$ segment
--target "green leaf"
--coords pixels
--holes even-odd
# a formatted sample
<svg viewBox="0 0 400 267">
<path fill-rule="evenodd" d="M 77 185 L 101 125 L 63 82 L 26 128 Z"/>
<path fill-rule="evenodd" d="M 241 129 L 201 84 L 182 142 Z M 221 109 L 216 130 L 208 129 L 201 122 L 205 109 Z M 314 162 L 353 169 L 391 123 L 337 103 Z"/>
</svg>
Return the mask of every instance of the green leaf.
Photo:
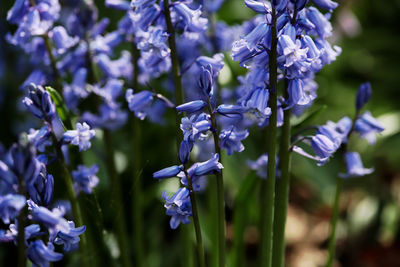
<svg viewBox="0 0 400 267">
<path fill-rule="evenodd" d="M 57 113 L 65 126 L 69 129 L 72 129 L 72 126 L 69 114 L 69 112 L 62 97 L 56 90 L 51 87 L 48 86 L 44 88 L 49 92 L 49 93 L 55 105 Z"/>
</svg>

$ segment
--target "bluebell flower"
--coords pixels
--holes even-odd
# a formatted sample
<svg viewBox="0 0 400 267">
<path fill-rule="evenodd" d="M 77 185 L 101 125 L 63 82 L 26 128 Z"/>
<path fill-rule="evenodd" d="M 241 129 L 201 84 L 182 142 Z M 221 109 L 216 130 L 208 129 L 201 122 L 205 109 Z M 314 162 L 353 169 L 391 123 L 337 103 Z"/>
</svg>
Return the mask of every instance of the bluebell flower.
<svg viewBox="0 0 400 267">
<path fill-rule="evenodd" d="M 78 123 L 76 125 L 76 130 L 69 130 L 64 133 L 63 138 L 64 142 L 73 144 L 74 145 L 79 146 L 79 151 L 83 151 L 89 149 L 91 146 L 90 139 L 92 139 L 95 135 L 95 130 L 90 129 L 90 126 L 85 122 L 82 123 L 84 124 Z"/>
<path fill-rule="evenodd" d="M 63 26 L 55 26 L 49 33 L 49 37 L 52 39 L 56 49 L 57 54 L 61 55 L 62 54 L 63 54 L 69 49 L 74 46 L 78 43 L 79 39 L 78 37 L 73 37 L 69 36 L 66 30 Z"/>
<path fill-rule="evenodd" d="M 183 166 L 181 164 L 180 166 L 176 165 L 174 166 L 168 167 L 154 173 L 153 174 L 153 178 L 158 179 L 162 179 L 174 177 L 183 170 Z"/>
<path fill-rule="evenodd" d="M 47 81 L 46 75 L 43 71 L 39 69 L 36 69 L 31 72 L 31 73 L 25 80 L 23 84 L 22 84 L 20 88 L 23 89 L 27 87 L 28 85 L 32 83 L 38 85 L 44 85 Z"/>
<path fill-rule="evenodd" d="M 73 110 L 76 109 L 79 100 L 88 97 L 89 93 L 86 89 L 87 68 L 79 68 L 74 72 L 73 77 L 72 83 L 68 85 L 69 84 L 64 84 L 63 89 L 63 93 L 64 99 L 68 108 Z"/>
<path fill-rule="evenodd" d="M 205 67 L 209 65 L 211 65 L 211 67 L 215 74 L 219 72 L 224 66 L 224 54 L 220 53 L 218 53 L 213 56 L 214 57 L 201 56 L 196 59 L 196 63 L 201 66 Z"/>
<path fill-rule="evenodd" d="M 316 155 L 320 158 L 319 163 L 323 164 L 334 154 L 340 146 L 340 139 L 332 140 L 326 136 L 321 134 L 316 134 L 318 135 L 313 136 L 311 141 L 311 145 Z"/>
<path fill-rule="evenodd" d="M 341 49 L 339 46 L 334 46 L 332 47 L 327 40 L 322 39 L 319 39 L 315 40 L 316 47 L 317 46 L 321 53 L 320 59 L 321 59 L 322 64 L 329 64 L 336 60 L 336 58 L 340 55 L 342 50 Z"/>
<path fill-rule="evenodd" d="M 79 194 L 80 190 L 87 194 L 93 193 L 92 192 L 93 188 L 97 186 L 99 179 L 96 175 L 99 169 L 98 165 L 96 164 L 95 164 L 90 167 L 89 168 L 83 165 L 79 165 L 77 170 L 73 171 L 71 173 L 74 180 L 74 190 L 76 194 Z"/>
<path fill-rule="evenodd" d="M 301 10 L 305 7 L 309 0 L 294 0 L 296 1 L 291 1 L 295 3 L 295 9 L 299 11 L 300 10 Z"/>
<path fill-rule="evenodd" d="M 204 101 L 200 100 L 193 100 L 195 101 L 188 102 L 183 104 L 176 107 L 176 109 L 179 113 L 183 112 L 192 113 L 202 110 L 206 104 Z"/>
<path fill-rule="evenodd" d="M 41 266 L 45 267 L 49 266 L 49 262 L 51 262 L 60 261 L 63 257 L 64 256 L 60 253 L 54 252 L 54 246 L 50 241 L 46 246 L 43 241 L 39 239 L 31 242 L 27 250 L 27 256 L 32 263 L 36 266 Z"/>
<path fill-rule="evenodd" d="M 249 50 L 257 49 L 259 44 L 266 39 L 269 34 L 270 30 L 270 26 L 266 23 L 260 23 L 257 27 L 252 30 L 249 34 L 244 37 L 244 39 Z"/>
<path fill-rule="evenodd" d="M 54 179 L 52 175 L 48 174 L 45 165 L 43 164 L 40 172 L 35 181 L 27 186 L 27 190 L 30 198 L 37 204 L 39 205 L 48 206 L 52 200 L 53 196 L 54 186 Z"/>
<path fill-rule="evenodd" d="M 339 4 L 331 0 L 312 0 L 313 3 L 319 7 L 322 8 L 330 10 L 336 9 L 338 5 Z"/>
<path fill-rule="evenodd" d="M 222 168 L 223 170 L 223 166 L 219 161 L 219 156 L 216 152 L 209 160 L 203 162 L 197 163 L 196 163 L 188 171 L 189 175 L 192 176 L 192 174 L 196 176 L 199 176 L 213 174 L 217 172 L 221 172 Z"/>
<path fill-rule="evenodd" d="M 248 130 L 246 129 L 242 131 L 238 131 L 234 126 L 232 126 L 227 129 L 222 130 L 220 134 L 219 135 L 221 142 L 220 144 L 221 148 L 226 150 L 228 155 L 232 155 L 234 151 L 238 152 L 242 152 L 245 148 L 241 141 L 247 138 L 249 134 Z"/>
<path fill-rule="evenodd" d="M 25 206 L 26 202 L 26 198 L 22 195 L 14 194 L 8 194 L 4 196 L 0 196 L 0 217 L 5 224 L 9 224 L 12 220 L 18 216 L 21 209 Z"/>
<path fill-rule="evenodd" d="M 202 2 L 204 6 L 207 11 L 207 12 L 212 13 L 216 12 L 220 9 L 221 5 L 226 1 L 224 0 L 203 0 Z"/>
<path fill-rule="evenodd" d="M 138 9 L 132 17 L 133 21 L 137 24 L 138 27 L 144 31 L 146 31 L 151 24 L 156 20 L 159 18 L 162 13 L 162 11 L 161 7 L 157 4 L 150 4 L 139 9 Z"/>
<path fill-rule="evenodd" d="M 362 84 L 361 84 L 357 92 L 356 99 L 356 109 L 357 111 L 361 110 L 364 105 L 368 102 L 370 98 L 372 93 L 371 84 L 369 83 L 364 83 Z"/>
<path fill-rule="evenodd" d="M 283 65 L 283 67 L 287 68 L 288 73 L 288 77 L 298 76 L 302 73 L 308 71 L 309 67 L 310 67 L 310 63 L 307 57 L 308 47 L 302 48 L 300 39 L 292 40 L 290 36 L 286 35 L 280 35 L 278 42 L 279 43 L 278 47 L 281 55 L 278 58 L 278 62 Z"/>
<path fill-rule="evenodd" d="M 128 89 L 125 96 L 128 103 L 129 107 L 130 110 L 135 112 L 135 114 L 139 119 L 143 120 L 146 116 L 145 110 L 150 106 L 153 101 L 153 95 L 151 92 L 147 91 L 141 91 L 135 94 L 134 94 L 132 89 Z"/>
<path fill-rule="evenodd" d="M 8 10 L 7 16 L 7 20 L 11 23 L 17 24 L 21 22 L 27 13 L 29 9 L 29 2 L 25 0 L 17 0 L 9 11 Z"/>
<path fill-rule="evenodd" d="M 368 174 L 370 174 L 375 170 L 372 168 L 364 168 L 360 155 L 356 152 L 346 152 L 345 155 L 344 154 L 347 169 L 347 173 L 343 174 L 343 173 L 338 175 L 343 178 L 355 177 L 359 177 L 364 176 Z"/>
<path fill-rule="evenodd" d="M 99 111 L 99 115 L 96 115 L 90 112 L 85 112 L 82 116 L 82 120 L 86 122 L 93 128 L 104 128 L 113 131 L 121 127 L 126 123 L 128 116 L 127 112 L 121 109 L 119 104 L 109 105 L 109 103 L 104 103 L 100 106 Z"/>
<path fill-rule="evenodd" d="M 7 230 L 0 229 L 0 242 L 9 242 L 14 241 L 17 246 L 18 228 L 18 223 L 17 220 L 15 224 L 11 224 L 9 225 L 9 229 Z M 25 234 L 25 244 L 28 245 L 27 240 L 31 238 L 33 238 L 42 234 L 40 231 L 40 226 L 36 224 L 32 224 L 27 226 L 26 226 L 24 230 Z"/>
<path fill-rule="evenodd" d="M 119 31 L 116 31 L 108 33 L 105 35 L 98 35 L 91 41 L 90 45 L 91 51 L 92 51 L 97 54 L 105 54 L 109 56 L 113 55 L 113 49 L 123 41 L 124 41 L 124 37 L 123 37 L 122 33 L 118 32 Z"/>
<path fill-rule="evenodd" d="M 363 114 L 356 120 L 355 127 L 355 131 L 359 133 L 361 137 L 367 139 L 370 144 L 374 144 L 376 141 L 376 134 L 381 133 L 384 129 L 383 125 L 376 119 L 373 117 L 369 111 L 368 111 Z"/>
<path fill-rule="evenodd" d="M 189 6 L 182 2 L 181 3 L 177 2 L 176 4 L 172 5 L 173 10 L 175 11 L 177 16 L 179 16 L 182 20 L 182 24 L 184 25 L 184 29 L 189 31 L 192 32 L 197 32 L 199 33 L 204 32 L 207 30 L 208 22 L 207 18 L 201 17 L 202 12 L 200 8 L 196 10 L 191 9 Z"/>
<path fill-rule="evenodd" d="M 200 76 L 198 81 L 198 85 L 200 88 L 204 93 L 204 94 L 208 95 L 212 94 L 213 89 L 214 77 L 214 73 L 211 65 L 204 66 L 202 66 Z"/>
<path fill-rule="evenodd" d="M 70 251 L 74 246 L 78 244 L 80 240 L 79 235 L 83 234 L 86 230 L 86 226 L 83 226 L 75 228 L 75 226 L 74 222 L 70 221 L 68 221 L 68 229 L 64 230 L 64 229 L 60 230 L 54 240 L 54 243 L 58 245 L 64 245 L 64 251 Z"/>
<path fill-rule="evenodd" d="M 318 34 L 321 38 L 326 38 L 331 36 L 332 34 L 332 26 L 328 19 L 316 8 L 314 7 L 309 7 L 306 11 L 307 17 L 315 27 L 313 31 Z"/>
<path fill-rule="evenodd" d="M 286 7 L 289 1 L 290 0 L 272 0 L 271 2 L 274 7 L 275 7 L 278 12 L 279 12 L 283 11 Z"/>
<path fill-rule="evenodd" d="M 268 158 L 268 154 L 262 154 L 256 161 L 252 161 L 248 160 L 247 163 L 247 165 L 251 168 L 249 169 L 256 170 L 257 172 L 257 176 L 261 178 L 267 178 L 267 174 Z"/>
<path fill-rule="evenodd" d="M 51 131 L 48 125 L 44 125 L 43 127 L 38 130 L 31 129 L 29 130 L 29 134 L 27 136 L 29 141 L 35 146 L 38 151 L 43 152 L 45 151 L 46 146 L 48 146 L 52 144 L 51 135 Z"/>
<path fill-rule="evenodd" d="M 342 143 L 347 142 L 347 136 L 351 129 L 352 125 L 352 120 L 348 117 L 347 116 L 342 118 L 336 123 L 329 121 L 326 124 L 319 127 L 318 128 L 317 134 L 321 134 L 327 137 L 333 142 L 337 142 Z"/>
<path fill-rule="evenodd" d="M 268 154 L 266 153 L 264 154 L 263 154 L 255 161 L 247 160 L 247 165 L 248 165 L 250 169 L 255 170 L 258 177 L 265 179 L 268 177 Z M 281 174 L 279 168 L 278 170 L 279 160 L 277 156 L 276 158 L 276 177 L 280 177 Z"/>
<path fill-rule="evenodd" d="M 166 214 L 171 217 L 170 222 L 170 226 L 172 229 L 176 229 L 180 223 L 186 224 L 190 223 L 189 217 L 193 216 L 192 215 L 191 202 L 190 203 L 189 191 L 186 187 L 181 187 L 172 197 L 168 197 L 165 191 L 164 191 L 162 196 L 165 201 L 166 202 L 164 206 L 166 209 Z"/>
<path fill-rule="evenodd" d="M 205 136 L 203 136 L 207 131 L 211 129 L 211 125 L 212 125 L 210 117 L 210 115 L 203 113 L 202 113 L 198 115 L 192 115 L 190 118 L 186 117 L 182 117 L 180 127 L 183 132 L 185 140 L 193 142 L 194 140 L 199 139 L 201 139 Z"/>
<path fill-rule="evenodd" d="M 231 56 L 234 61 L 239 61 L 240 66 L 247 68 L 249 67 L 249 63 L 254 56 L 254 51 L 249 49 L 247 45 L 247 42 L 243 39 L 239 39 L 241 40 L 235 41 L 232 45 Z"/>
<path fill-rule="evenodd" d="M 106 6 L 110 8 L 116 9 L 117 10 L 126 11 L 130 9 L 131 3 L 127 1 L 123 0 L 106 0 L 105 3 Z"/>
<path fill-rule="evenodd" d="M 186 140 L 182 140 L 182 142 L 181 142 L 178 155 L 179 159 L 182 164 L 186 164 L 189 160 L 191 150 L 192 152 L 193 146 L 193 142 L 188 141 Z"/>
<path fill-rule="evenodd" d="M 244 2 L 247 7 L 258 13 L 265 14 L 270 13 L 271 11 L 271 7 L 269 2 L 261 1 L 249 0 L 245 0 Z"/>
<path fill-rule="evenodd" d="M 243 101 L 242 106 L 243 106 L 249 110 L 248 112 L 254 116 L 259 126 L 263 125 L 266 119 L 271 115 L 271 110 L 269 106 L 268 108 L 269 94 L 268 90 L 267 90 L 263 88 L 259 88 L 250 93 L 246 100 Z"/>
<path fill-rule="evenodd" d="M 24 144 L 20 142 L 13 145 L 10 149 L 11 161 L 10 168 L 18 179 L 23 179 L 27 185 L 34 182 L 41 169 L 41 165 L 36 158 L 36 151 L 33 146 L 29 143 Z"/>
<path fill-rule="evenodd" d="M 49 93 L 41 86 L 37 86 L 31 83 L 28 87 L 29 92 L 28 97 L 24 98 L 23 102 L 26 107 L 31 113 L 33 115 L 43 120 L 52 120 L 56 115 L 56 111 L 55 106 L 53 102 Z"/>
<path fill-rule="evenodd" d="M 248 111 L 249 109 L 245 107 L 237 105 L 234 105 L 222 104 L 218 106 L 216 110 L 219 114 L 224 115 L 226 116 L 235 114 L 238 115 L 242 114 Z"/>
<path fill-rule="evenodd" d="M 28 202 L 29 208 L 31 211 L 31 219 L 36 222 L 41 223 L 48 229 L 49 235 L 49 240 L 54 241 L 58 237 L 59 242 L 64 244 L 68 249 L 71 244 L 76 244 L 79 240 L 78 235 L 82 234 L 87 227 L 83 226 L 76 228 L 74 224 L 67 220 L 62 217 L 65 213 L 65 209 L 63 207 L 57 208 L 52 209 L 51 211 L 45 207 L 36 205 L 34 202 L 29 200 Z M 61 238 L 59 235 L 61 231 Z"/>
<path fill-rule="evenodd" d="M 131 62 L 131 57 L 130 52 L 124 50 L 124 51 L 121 52 L 121 57 L 117 59 L 113 60 L 110 59 L 109 56 L 103 53 L 96 56 L 94 60 L 97 64 L 99 67 L 108 78 L 125 78 L 129 80 L 131 77 L 133 69 Z"/>
</svg>

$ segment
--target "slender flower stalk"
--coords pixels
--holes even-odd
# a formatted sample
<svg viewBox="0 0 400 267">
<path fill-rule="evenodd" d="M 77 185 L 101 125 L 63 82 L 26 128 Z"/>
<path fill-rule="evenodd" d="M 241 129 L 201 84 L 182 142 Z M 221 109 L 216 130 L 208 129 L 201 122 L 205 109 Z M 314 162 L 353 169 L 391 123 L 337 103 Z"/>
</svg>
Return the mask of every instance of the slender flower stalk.
<svg viewBox="0 0 400 267">
<path fill-rule="evenodd" d="M 271 41 L 271 48 L 269 58 L 269 89 L 270 98 L 269 101 L 269 106 L 272 112 L 269 120 L 267 141 L 268 161 L 268 168 L 267 166 L 268 178 L 261 181 L 261 200 L 260 219 L 261 217 L 260 234 L 259 265 L 260 266 L 270 267 L 272 263 L 272 250 L 273 232 L 274 210 L 275 188 L 276 155 L 276 140 L 277 118 L 277 26 L 277 15 L 276 10 L 273 6 L 272 10 Z"/>
<path fill-rule="evenodd" d="M 187 171 L 185 169 L 185 174 L 187 178 L 188 183 L 188 187 L 190 194 L 190 199 L 192 210 L 193 222 L 195 230 L 196 238 L 197 241 L 196 250 L 198 258 L 199 267 L 206 267 L 205 263 L 204 250 L 202 241 L 202 237 L 200 224 L 197 205 L 192 183 L 192 179 L 189 175 Z"/>
<path fill-rule="evenodd" d="M 110 131 L 104 128 L 104 140 L 107 157 L 106 161 L 108 173 L 111 180 L 113 191 L 113 197 L 116 204 L 116 214 L 114 222 L 116 223 L 116 228 L 118 240 L 121 252 L 121 260 L 122 266 L 129 267 L 127 266 L 132 266 L 130 256 L 128 251 L 129 249 L 128 242 L 126 234 L 127 233 L 124 212 L 122 196 L 122 192 L 120 180 L 116 169 L 115 158 L 114 159 L 115 152 L 113 146 L 112 139 L 112 135 Z"/>
<path fill-rule="evenodd" d="M 225 256 L 226 252 L 225 237 L 226 233 L 225 226 L 225 207 L 224 194 L 223 175 L 222 170 L 215 174 L 217 182 L 217 192 L 218 226 L 218 266 L 223 267 L 225 266 Z M 212 129 L 214 144 L 215 154 L 216 152 L 219 156 L 222 163 L 221 148 L 219 142 L 218 130 L 216 122 L 216 118 L 215 114 L 212 109 L 210 98 L 207 94 L 208 110 L 211 117 Z"/>
<path fill-rule="evenodd" d="M 281 176 L 276 183 L 276 199 L 274 213 L 274 226 L 273 245 L 272 266 L 283 267 L 285 260 L 285 229 L 287 214 L 287 208 L 289 199 L 290 179 L 290 149 L 291 127 L 290 125 L 291 109 L 286 109 L 284 112 L 279 155 L 279 165 L 281 172 Z M 289 99 L 288 88 L 288 80 L 285 78 L 284 88 L 284 92 L 283 94 L 285 99 Z M 294 9 L 294 13 L 290 24 L 295 25 L 297 14 L 297 9 Z"/>
<path fill-rule="evenodd" d="M 141 166 L 141 127 L 139 119 L 132 115 L 130 123 L 132 130 L 132 149 L 133 151 L 131 159 L 133 179 L 132 196 L 132 208 L 133 236 L 134 246 L 133 246 L 135 265 L 138 266 L 144 266 L 143 259 L 144 252 L 143 251 L 143 232 L 142 199 Z M 137 92 L 139 89 L 138 79 L 139 71 L 138 63 L 140 52 L 137 48 L 134 39 L 132 42 L 132 61 L 133 69 L 132 86 Z"/>
<path fill-rule="evenodd" d="M 342 190 L 343 178 L 337 176 L 336 181 L 336 188 L 333 206 L 333 212 L 331 220 L 330 230 L 331 230 L 329 238 L 328 249 L 328 257 L 326 267 L 331 267 L 333 263 L 335 255 L 336 239 L 336 234 L 337 224 L 339 216 L 340 200 L 340 195 Z M 350 138 L 354 131 L 356 122 L 359 116 L 359 110 L 357 107 L 352 123 L 351 128 L 347 136 L 347 140 Z M 347 153 L 347 143 L 342 144 L 343 153 Z"/>
<path fill-rule="evenodd" d="M 336 237 L 336 233 L 337 223 L 339 215 L 339 208 L 340 196 L 342 188 L 343 179 L 337 176 L 336 181 L 336 188 L 334 200 L 333 213 L 331 221 L 331 231 L 329 239 L 328 251 L 329 255 L 327 260 L 326 267 L 331 267 L 333 263 L 335 253 Z"/>
<path fill-rule="evenodd" d="M 74 220 L 78 226 L 82 226 L 83 222 L 81 208 L 77 199 L 73 186 L 73 179 L 66 163 L 63 152 L 62 152 L 61 148 L 57 143 L 57 139 L 52 129 L 51 134 L 55 147 L 58 160 L 63 172 L 62 178 L 64 178 L 64 182 L 66 187 L 68 198 L 71 204 L 71 207 L 74 218 Z M 82 263 L 84 267 L 89 263 L 88 250 L 88 246 L 87 242 L 86 233 L 84 233 L 80 236 L 81 240 L 80 248 L 82 256 Z M 51 128 L 54 127 L 50 124 Z"/>
<path fill-rule="evenodd" d="M 176 106 L 183 104 L 184 100 L 182 81 L 180 73 L 180 67 L 179 63 L 175 37 L 175 32 L 172 23 L 171 16 L 169 8 L 169 0 L 164 0 L 164 14 L 165 20 L 167 27 L 168 37 L 168 41 L 169 47 L 171 51 L 171 64 L 173 75 L 175 98 Z M 198 214 L 197 205 L 191 179 L 189 175 L 185 172 L 188 182 L 188 187 L 190 194 L 190 201 L 192 206 L 193 220 L 196 236 L 196 249 L 198 257 L 198 261 L 201 267 L 205 267 L 204 249 L 202 240 L 200 223 Z M 176 117 L 176 139 L 177 151 L 179 151 L 180 145 L 182 138 L 182 133 L 180 129 L 180 121 L 181 117 L 177 112 Z M 189 236 L 187 235 L 182 238 L 189 238 Z"/>
</svg>

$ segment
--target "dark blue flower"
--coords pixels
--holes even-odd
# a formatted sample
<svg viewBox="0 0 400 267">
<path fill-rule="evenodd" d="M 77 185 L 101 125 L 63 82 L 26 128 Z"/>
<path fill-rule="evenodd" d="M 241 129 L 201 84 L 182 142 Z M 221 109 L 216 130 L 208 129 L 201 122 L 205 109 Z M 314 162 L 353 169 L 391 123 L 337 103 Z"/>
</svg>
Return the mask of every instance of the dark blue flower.
<svg viewBox="0 0 400 267">
<path fill-rule="evenodd" d="M 245 0 L 245 5 L 249 8 L 258 13 L 265 14 L 270 13 L 271 11 L 271 7 L 269 3 L 262 1 L 249 0 Z"/>
<path fill-rule="evenodd" d="M 91 146 L 90 139 L 92 139 L 95 135 L 95 130 L 90 129 L 90 126 L 85 122 L 82 123 L 82 124 L 78 122 L 76 125 L 76 130 L 69 130 L 64 133 L 63 138 L 64 142 L 73 144 L 74 145 L 79 146 L 79 151 L 83 151 L 89 149 Z"/>
<path fill-rule="evenodd" d="M 178 156 L 180 161 L 182 164 L 186 164 L 189 160 L 190 156 L 190 152 L 192 151 L 193 147 L 193 142 L 188 141 L 183 139 L 180 145 Z"/>
<path fill-rule="evenodd" d="M 56 49 L 57 54 L 63 54 L 69 49 L 74 46 L 78 43 L 79 39 L 78 37 L 73 37 L 69 36 L 66 30 L 63 26 L 55 26 L 49 33 L 49 37 L 52 39 Z"/>
<path fill-rule="evenodd" d="M 362 84 L 361 84 L 357 92 L 356 99 L 356 109 L 357 111 L 361 110 L 364 105 L 368 102 L 370 98 L 372 93 L 371 84 L 369 83 L 364 83 Z"/>
<path fill-rule="evenodd" d="M 186 187 L 181 187 L 172 197 L 168 197 L 166 192 L 164 191 L 162 196 L 165 201 L 166 202 L 164 206 L 166 209 L 166 214 L 171 217 L 170 222 L 170 226 L 172 229 L 176 229 L 180 223 L 186 224 L 190 223 L 189 217 L 193 216 L 192 215 L 191 204 L 189 195 L 189 191 Z"/>
<path fill-rule="evenodd" d="M 53 196 L 54 184 L 54 179 L 52 175 L 48 174 L 45 165 L 43 164 L 40 172 L 34 182 L 27 186 L 27 190 L 29 194 L 29 196 L 35 203 L 39 205 L 48 206 L 52 200 Z"/>
<path fill-rule="evenodd" d="M 56 113 L 55 105 L 54 104 L 49 93 L 41 86 L 37 86 L 31 83 L 28 87 L 29 92 L 28 97 L 25 97 L 23 101 L 26 107 L 32 114 L 40 119 L 45 120 L 51 121 L 55 117 Z"/>
<path fill-rule="evenodd" d="M 361 137 L 367 139 L 370 144 L 374 144 L 376 140 L 376 134 L 381 133 L 384 129 L 383 125 L 376 119 L 373 117 L 369 111 L 367 111 L 358 118 L 355 124 L 355 131 L 359 133 Z"/>
<path fill-rule="evenodd" d="M 222 168 L 223 170 L 223 166 L 219 161 L 219 156 L 216 152 L 209 160 L 203 162 L 197 163 L 194 164 L 188 171 L 189 175 L 192 176 L 192 174 L 196 176 L 199 176 L 213 174 L 217 172 L 221 172 Z"/>
<path fill-rule="evenodd" d="M 92 192 L 93 188 L 98 185 L 99 180 L 96 174 L 98 172 L 99 168 L 97 164 L 95 164 L 88 168 L 87 167 L 83 165 L 79 165 L 77 170 L 76 170 L 71 173 L 74 180 L 74 189 L 76 194 L 79 194 L 80 190 L 87 194 L 93 193 Z"/>
<path fill-rule="evenodd" d="M 29 130 L 29 134 L 27 136 L 29 141 L 36 147 L 38 151 L 43 152 L 44 152 L 45 149 L 47 145 L 48 146 L 52 144 L 51 138 L 51 131 L 48 125 L 44 126 L 38 130 L 31 129 Z"/>
<path fill-rule="evenodd" d="M 138 118 L 142 120 L 146 117 L 146 113 L 145 110 L 150 106 L 153 101 L 153 95 L 151 92 L 147 91 L 141 91 L 135 94 L 134 94 L 132 89 L 128 89 L 126 92 L 126 99 L 129 105 L 130 110 L 135 112 L 135 114 Z"/>
<path fill-rule="evenodd" d="M 181 164 L 180 166 L 176 165 L 174 166 L 168 167 L 154 173 L 153 174 L 153 178 L 157 179 L 161 179 L 174 177 L 183 170 L 183 166 Z"/>
<path fill-rule="evenodd" d="M 373 172 L 375 170 L 372 168 L 364 168 L 360 155 L 356 152 L 346 152 L 345 155 L 344 154 L 347 169 L 347 173 L 343 174 L 339 174 L 342 178 L 357 177 L 359 177 L 364 176 Z"/>
<path fill-rule="evenodd" d="M 183 132 L 185 140 L 193 142 L 197 139 L 202 139 L 204 133 L 211 129 L 211 122 L 210 115 L 203 113 L 202 113 L 198 115 L 192 115 L 190 118 L 186 117 L 182 118 L 180 127 Z"/>
<path fill-rule="evenodd" d="M 312 0 L 313 3 L 319 7 L 322 8 L 330 10 L 336 9 L 338 5 L 339 4 L 331 0 Z"/>
<path fill-rule="evenodd" d="M 26 198 L 22 195 L 14 194 L 8 194 L 4 196 L 0 196 L 0 217 L 3 221 L 5 224 L 9 224 L 13 219 L 17 217 L 21 209 L 25 206 L 26 202 Z"/>
<path fill-rule="evenodd" d="M 319 163 L 323 164 L 332 156 L 334 152 L 336 152 L 340 145 L 341 144 L 339 139 L 333 140 L 332 140 L 326 136 L 321 134 L 318 134 L 313 137 L 312 136 L 311 145 L 316 155 L 320 158 Z"/>
<path fill-rule="evenodd" d="M 232 126 L 227 129 L 222 130 L 220 134 L 219 135 L 221 142 L 220 144 L 221 148 L 226 150 L 228 155 L 233 155 L 234 151 L 238 152 L 242 152 L 245 148 L 241 141 L 247 138 L 249 134 L 248 130 L 246 129 L 242 131 L 238 131 L 234 126 Z"/>
<path fill-rule="evenodd" d="M 197 100 L 189 102 L 183 104 L 176 107 L 176 109 L 179 113 L 183 112 L 192 113 L 202 110 L 206 104 L 204 101 L 200 100 Z"/>
<path fill-rule="evenodd" d="M 39 162 L 36 158 L 36 152 L 32 144 L 28 143 L 24 144 L 21 142 L 13 145 L 10 149 L 10 153 L 12 161 L 9 167 L 13 172 L 18 179 L 23 179 L 27 185 L 35 181 L 39 172 L 41 168 L 41 164 Z"/>
<path fill-rule="evenodd" d="M 54 252 L 54 246 L 50 241 L 46 246 L 43 241 L 39 239 L 31 242 L 27 250 L 27 256 L 32 262 L 34 264 L 37 266 L 41 266 L 45 267 L 49 266 L 49 262 L 51 262 L 60 261 L 63 257 L 64 256 L 60 253 Z"/>
<path fill-rule="evenodd" d="M 69 228 L 60 230 L 54 240 L 54 243 L 58 245 L 64 245 L 64 251 L 70 251 L 74 246 L 78 244 L 80 240 L 79 235 L 83 234 L 86 230 L 86 226 L 83 226 L 76 228 L 74 222 L 70 221 L 68 223 L 68 227 Z"/>
</svg>

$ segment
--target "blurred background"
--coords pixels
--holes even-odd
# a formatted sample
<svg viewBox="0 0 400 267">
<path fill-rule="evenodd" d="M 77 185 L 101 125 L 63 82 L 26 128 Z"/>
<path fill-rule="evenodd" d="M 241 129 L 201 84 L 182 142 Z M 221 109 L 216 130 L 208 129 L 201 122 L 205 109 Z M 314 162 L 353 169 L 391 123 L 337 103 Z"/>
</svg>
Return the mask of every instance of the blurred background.
<svg viewBox="0 0 400 267">
<path fill-rule="evenodd" d="M 312 122 L 316 125 L 324 124 L 328 120 L 337 121 L 344 115 L 353 116 L 356 90 L 361 83 L 368 81 L 372 84 L 373 96 L 366 108 L 385 125 L 385 130 L 374 146 L 356 138 L 350 141 L 350 147 L 360 152 L 365 166 L 375 168 L 375 172 L 365 177 L 346 180 L 340 204 L 340 219 L 338 229 L 337 254 L 336 266 L 390 267 L 400 266 L 400 237 L 399 233 L 400 213 L 400 64 L 400 29 L 399 25 L 400 0 L 348 0 L 339 2 L 340 6 L 333 14 L 333 26 L 335 34 L 331 40 L 343 49 L 342 55 L 333 63 L 325 67 L 315 78 L 319 86 L 317 100 L 311 110 L 315 110 L 324 105 L 328 107 Z M 323 266 L 327 255 L 327 243 L 336 176 L 341 165 L 342 155 L 338 154 L 322 168 L 307 159 L 294 155 L 292 162 L 292 179 L 287 227 L 287 266 L 298 267 Z M 174 139 L 173 117 L 168 115 L 163 125 L 156 125 L 144 120 L 142 137 L 143 165 L 142 176 L 144 195 L 144 234 L 147 266 L 177 266 L 187 254 L 182 254 L 180 235 L 191 231 L 192 225 L 181 226 L 178 230 L 170 230 L 161 195 L 163 190 L 174 191 L 179 185 L 177 180 L 167 180 L 159 183 L 152 178 L 152 173 L 160 168 L 175 164 Z M 230 249 L 229 262 L 239 259 L 246 266 L 256 266 L 257 243 L 258 199 L 257 189 L 258 179 L 245 163 L 247 159 L 256 160 L 262 153 L 257 145 L 261 135 L 257 129 L 253 128 L 244 143 L 246 150 L 231 157 L 222 157 L 225 169 L 228 249 Z M 5 42 L 5 33 L 15 31 L 15 27 L 5 22 L 6 14 L 13 4 L 14 0 L 2 0 L 0 10 L 0 140 L 6 148 L 17 140 L 19 133 L 37 125 L 37 121 L 25 111 L 20 98 L 26 93 L 19 88 L 34 66 L 29 65 L 21 52 Z M 102 211 L 105 228 L 110 229 L 119 215 L 113 213 L 113 205 L 108 196 L 109 184 L 103 166 L 96 155 L 104 153 L 100 144 L 102 138 L 99 132 L 91 150 L 84 153 L 85 164 L 100 163 L 100 183 L 96 190 Z M 123 128 L 114 133 L 118 170 L 122 175 L 125 185 L 123 195 L 126 204 L 125 210 L 130 218 L 132 188 L 127 156 L 131 152 L 126 144 L 129 139 L 129 131 Z M 239 24 L 255 15 L 239 0 L 226 0 L 216 17 L 231 25 Z M 216 239 L 212 226 L 212 216 L 207 211 L 215 196 L 207 191 L 200 196 L 200 211 L 206 248 Z M 236 62 L 230 62 L 220 78 L 223 85 L 232 86 L 236 85 L 235 76 L 244 72 Z M 121 16 L 120 12 L 105 8 L 104 2 L 95 0 L 101 17 L 108 16 L 112 22 L 109 28 L 113 29 Z M 12 244 L 0 244 L 0 265 L 4 266 L 16 252 Z M 109 233 L 107 243 L 114 259 L 119 255 L 114 234 Z M 234 236 L 244 236 L 245 253 L 238 255 L 235 250 Z M 74 265 L 76 255 L 70 254 L 70 261 L 62 261 L 54 266 Z M 55 196 L 64 196 L 63 188 L 59 188 L 56 181 Z M 209 177 L 209 186 L 214 185 L 213 177 Z M 91 207 L 89 202 L 87 212 L 91 212 Z M 214 260 L 209 256 L 210 266 Z"/>
</svg>

